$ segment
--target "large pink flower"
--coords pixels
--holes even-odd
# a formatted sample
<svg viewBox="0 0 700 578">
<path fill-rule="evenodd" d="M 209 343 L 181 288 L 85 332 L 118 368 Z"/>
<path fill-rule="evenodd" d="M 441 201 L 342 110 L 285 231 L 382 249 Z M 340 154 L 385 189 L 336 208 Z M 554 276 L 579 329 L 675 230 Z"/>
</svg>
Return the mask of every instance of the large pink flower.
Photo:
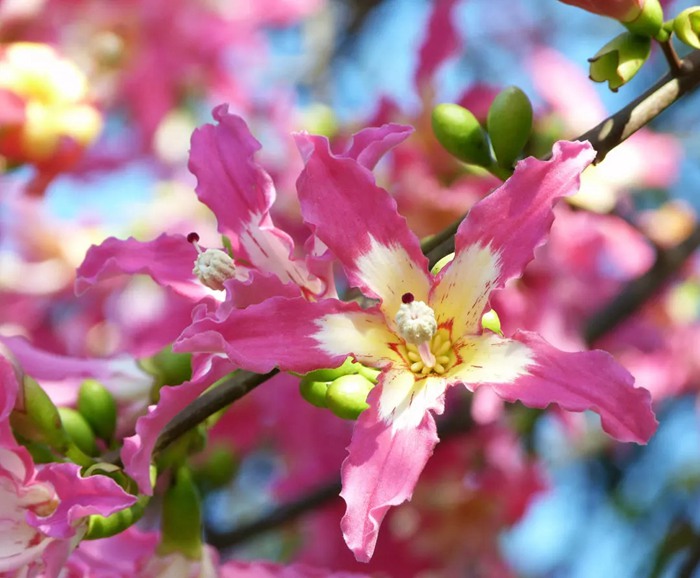
<svg viewBox="0 0 700 578">
<path fill-rule="evenodd" d="M 395 210 L 395 202 L 375 184 L 371 172 L 352 159 L 331 154 L 326 139 L 301 135 L 298 142 L 306 154 L 306 167 L 297 184 L 305 220 L 341 262 L 350 283 L 378 304 L 365 309 L 356 304 L 327 299 L 312 303 L 300 298 L 273 298 L 222 317 L 202 317 L 184 332 L 178 347 L 188 350 L 225 351 L 234 363 L 254 371 L 268 371 L 276 366 L 297 372 L 338 364 L 349 354 L 365 364 L 382 369 L 378 386 L 368 396 L 369 409 L 360 414 L 342 471 L 343 491 L 348 510 L 341 524 L 346 542 L 360 561 L 372 556 L 380 523 L 389 508 L 409 498 L 415 484 L 438 439 L 433 415 L 443 412 L 445 390 L 459 383 L 471 390 L 487 386 L 507 401 L 520 401 L 531 407 L 544 407 L 553 402 L 570 411 L 592 410 L 601 415 L 603 429 L 618 440 L 645 442 L 657 427 L 647 391 L 634 387 L 632 376 L 603 351 L 573 353 L 561 352 L 533 333 L 518 330 L 510 339 L 482 329 L 481 319 L 493 292 L 521 273 L 553 222 L 552 204 L 559 198 L 577 192 L 580 174 L 595 157 L 591 144 L 558 142 L 549 161 L 530 159 L 520 162 L 512 178 L 472 209 L 457 231 L 455 259 L 436 276 L 430 275 L 418 241 Z"/>
</svg>

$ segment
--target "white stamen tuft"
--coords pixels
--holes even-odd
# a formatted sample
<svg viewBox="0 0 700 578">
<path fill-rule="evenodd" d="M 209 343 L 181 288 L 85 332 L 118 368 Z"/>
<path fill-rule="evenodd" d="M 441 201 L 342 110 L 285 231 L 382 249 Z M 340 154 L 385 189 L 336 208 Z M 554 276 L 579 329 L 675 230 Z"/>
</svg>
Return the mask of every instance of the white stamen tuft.
<svg viewBox="0 0 700 578">
<path fill-rule="evenodd" d="M 225 252 L 219 249 L 208 249 L 203 252 L 195 245 L 199 253 L 195 262 L 193 272 L 205 286 L 215 290 L 224 290 L 223 283 L 235 275 L 235 265 L 233 259 Z"/>
<path fill-rule="evenodd" d="M 430 341 L 437 331 L 437 324 L 434 311 L 428 305 L 421 301 L 414 300 L 408 303 L 402 303 L 395 317 L 398 333 L 407 343 L 418 345 Z"/>
</svg>

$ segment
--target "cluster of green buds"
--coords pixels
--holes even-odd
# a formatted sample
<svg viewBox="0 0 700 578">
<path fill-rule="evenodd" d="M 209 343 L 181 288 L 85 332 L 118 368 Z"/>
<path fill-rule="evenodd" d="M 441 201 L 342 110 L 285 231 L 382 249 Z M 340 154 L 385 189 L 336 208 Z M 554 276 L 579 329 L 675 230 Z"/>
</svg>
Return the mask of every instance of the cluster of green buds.
<svg viewBox="0 0 700 578">
<path fill-rule="evenodd" d="M 533 120 L 532 106 L 526 94 L 520 89 L 511 85 L 499 93 L 490 106 L 487 117 L 485 129 L 471 111 L 457 104 L 443 103 L 436 106 L 432 113 L 432 127 L 437 139 L 447 151 L 463 162 L 482 167 L 496 176 L 505 180 L 512 174 L 515 162 L 520 156 L 531 135 Z"/>
<path fill-rule="evenodd" d="M 314 406 L 329 409 L 337 416 L 346 419 L 354 420 L 369 406 L 366 402 L 367 396 L 376 384 L 380 371 L 372 368 L 368 368 L 348 357 L 340 367 L 332 369 L 319 369 L 303 375 L 299 386 L 302 397 Z"/>
<path fill-rule="evenodd" d="M 640 3 L 635 3 L 636 10 L 632 12 L 629 20 L 620 20 L 627 30 L 603 46 L 590 60 L 589 74 L 591 79 L 597 82 L 607 82 L 610 89 L 616 91 L 634 77 L 648 59 L 651 51 L 651 44 L 653 40 L 663 44 L 672 52 L 671 37 L 673 33 L 680 41 L 696 49 L 700 49 L 700 7 L 691 7 L 684 10 L 673 19 L 664 22 L 663 8 L 658 0 L 646 0 Z"/>
<path fill-rule="evenodd" d="M 45 463 L 57 460 L 64 456 L 81 465 L 88 466 L 93 464 L 92 456 L 97 456 L 100 450 L 96 440 L 101 439 L 105 447 L 111 447 L 116 427 L 117 409 L 114 397 L 102 384 L 92 379 L 85 380 L 79 390 L 77 408 L 57 407 L 37 382 L 29 376 L 23 376 L 19 401 L 10 417 L 11 424 L 16 437 L 30 452 L 37 463 Z"/>
</svg>

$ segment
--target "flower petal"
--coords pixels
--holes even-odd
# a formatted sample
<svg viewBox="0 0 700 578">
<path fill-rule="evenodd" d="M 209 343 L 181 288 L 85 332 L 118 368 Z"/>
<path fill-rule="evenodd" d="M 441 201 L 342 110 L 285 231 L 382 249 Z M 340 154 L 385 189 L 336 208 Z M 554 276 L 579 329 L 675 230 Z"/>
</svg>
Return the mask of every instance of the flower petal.
<svg viewBox="0 0 700 578">
<path fill-rule="evenodd" d="M 351 143 L 344 155 L 355 160 L 362 166 L 371 171 L 386 153 L 402 142 L 412 134 L 414 129 L 409 126 L 390 123 L 377 127 L 368 127 L 353 135 Z"/>
<path fill-rule="evenodd" d="M 218 125 L 207 124 L 195 130 L 192 136 L 190 157 L 188 167 L 197 178 L 196 192 L 200 201 L 209 207 L 217 217 L 218 231 L 230 237 L 236 257 L 244 259 L 262 271 L 273 273 L 284 282 L 292 282 L 319 296 L 326 288 L 324 283 L 309 273 L 303 262 L 292 259 L 294 244 L 290 236 L 274 226 L 269 211 L 276 197 L 276 193 L 270 176 L 254 159 L 254 155 L 261 147 L 260 143 L 253 137 L 243 119 L 228 112 L 228 105 L 222 105 L 214 108 L 213 115 Z"/>
<path fill-rule="evenodd" d="M 489 247 L 473 244 L 461 250 L 450 264 L 441 271 L 429 299 L 429 303 L 435 312 L 438 325 L 451 324 L 451 334 L 454 340 L 464 335 L 479 333 L 482 315 L 491 291 L 497 282 L 501 271 L 501 257 Z"/>
<path fill-rule="evenodd" d="M 570 142 L 560 141 L 554 145 L 552 159 L 544 162 L 530 157 L 518 163 L 514 175 L 499 188 L 474 206 L 460 226 L 455 238 L 456 256 L 474 245 L 486 247 L 499 256 L 501 269 L 496 288 L 501 288 L 507 280 L 520 275 L 525 266 L 533 257 L 534 249 L 544 241 L 554 218 L 552 208 L 555 201 L 562 197 L 576 193 L 579 187 L 580 175 L 595 157 L 595 152 L 589 142 Z"/>
<path fill-rule="evenodd" d="M 101 475 L 82 477 L 80 473 L 80 467 L 71 463 L 53 463 L 47 465 L 37 472 L 36 480 L 40 482 L 48 482 L 55 488 L 59 501 L 57 509 L 48 517 L 40 517 L 30 511 L 26 512 L 27 521 L 46 535 L 56 538 L 68 538 L 74 536 L 76 523 L 81 518 L 95 514 L 106 516 L 130 506 L 136 501 L 136 497 L 127 493 L 111 478 Z"/>
<path fill-rule="evenodd" d="M 171 288 L 177 293 L 194 301 L 200 300 L 211 292 L 202 285 L 192 273 L 193 265 L 197 255 L 194 248 L 183 235 L 162 235 L 152 241 L 142 242 L 132 238 L 125 240 L 109 238 L 98 246 L 93 246 L 87 251 L 85 259 L 78 269 L 75 287 L 79 295 L 98 283 L 122 275 L 146 274 L 152 277 L 159 285 Z"/>
<path fill-rule="evenodd" d="M 387 424 L 391 424 L 394 430 L 418 427 L 426 413 L 431 410 L 438 414 L 442 413 L 444 406 L 443 398 L 447 384 L 446 380 L 441 377 L 428 377 L 417 380 L 415 374 L 401 366 L 395 366 L 383 372 L 379 378 L 379 415 Z"/>
<path fill-rule="evenodd" d="M 331 155 L 326 138 L 297 135 L 301 147 L 310 147 L 314 150 L 309 156 L 297 184 L 304 219 L 341 262 L 351 284 L 361 289 L 365 295 L 383 300 L 380 306 L 390 324 L 401 304 L 401 296 L 406 292 L 412 292 L 417 300 L 426 301 L 431 282 L 427 267 L 427 261 L 420 248 L 419 241 L 407 227 L 405 219 L 397 213 L 395 200 L 375 184 L 372 174 L 354 160 Z"/>
<path fill-rule="evenodd" d="M 371 407 L 361 414 L 355 426 L 347 457 L 342 466 L 343 488 L 341 494 L 348 507 L 341 523 L 344 539 L 358 561 L 367 562 L 372 557 L 381 523 L 389 508 L 410 499 L 418 478 L 438 441 L 435 422 L 430 412 L 426 412 L 418 427 L 395 430 L 380 417 L 377 410 L 378 392 L 375 388 L 367 399 Z"/>
<path fill-rule="evenodd" d="M 213 357 L 210 364 L 206 363 L 198 370 L 191 380 L 175 386 L 166 386 L 160 389 L 160 398 L 156 406 L 151 406 L 148 414 L 139 418 L 136 423 L 136 434 L 124 439 L 121 456 L 125 471 L 137 482 L 140 492 L 149 495 L 153 493 L 150 476 L 151 457 L 158 437 L 165 427 L 176 415 L 193 401 L 210 386 L 225 375 L 234 369 L 229 360 Z"/>
<path fill-rule="evenodd" d="M 243 309 L 231 309 L 224 318 L 203 317 L 194 321 L 182 334 L 174 346 L 174 351 L 225 353 L 237 367 L 260 373 L 266 373 L 277 367 L 286 371 L 307 372 L 318 368 L 339 366 L 347 356 L 347 350 L 337 353 L 325 349 L 319 330 L 324 317 L 331 314 L 350 315 L 363 311 L 356 303 L 345 303 L 332 299 L 310 302 L 302 298 L 273 297 Z"/>
<path fill-rule="evenodd" d="M 600 415 L 603 429 L 610 435 L 618 440 L 646 443 L 658 425 L 651 408 L 651 397 L 648 391 L 634 386 L 634 378 L 606 352 L 599 350 L 572 353 L 559 351 L 536 334 L 520 331 L 513 336 L 515 342 L 508 340 L 516 358 L 530 355 L 531 361 L 525 374 L 506 380 L 502 374 L 499 379 L 487 382 L 499 395 L 508 401 L 518 400 L 527 406 L 542 408 L 553 402 L 570 411 L 592 410 Z M 494 360 L 495 367 L 499 367 L 499 360 Z M 523 348 L 530 352 L 524 354 Z"/>
<path fill-rule="evenodd" d="M 317 320 L 318 331 L 314 336 L 319 342 L 321 348 L 330 355 L 344 355 L 353 354 L 358 361 L 371 366 L 382 367 L 390 363 L 403 361 L 393 346 L 397 346 L 402 343 L 400 339 L 388 329 L 381 313 L 375 308 L 369 310 L 327 314 Z"/>
</svg>

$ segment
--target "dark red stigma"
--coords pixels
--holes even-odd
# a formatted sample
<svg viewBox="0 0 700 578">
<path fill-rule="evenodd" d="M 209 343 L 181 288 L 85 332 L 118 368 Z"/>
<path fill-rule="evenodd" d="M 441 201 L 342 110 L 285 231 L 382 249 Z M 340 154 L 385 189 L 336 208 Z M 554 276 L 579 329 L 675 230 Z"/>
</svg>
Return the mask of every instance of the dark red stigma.
<svg viewBox="0 0 700 578">
<path fill-rule="evenodd" d="M 199 235 L 195 232 L 190 232 L 187 236 L 187 241 L 190 243 L 194 243 L 199 241 L 200 239 Z"/>
<path fill-rule="evenodd" d="M 403 304 L 408 304 L 414 301 L 415 298 L 413 294 L 409 292 L 407 292 L 402 295 L 401 299 Z"/>
</svg>

